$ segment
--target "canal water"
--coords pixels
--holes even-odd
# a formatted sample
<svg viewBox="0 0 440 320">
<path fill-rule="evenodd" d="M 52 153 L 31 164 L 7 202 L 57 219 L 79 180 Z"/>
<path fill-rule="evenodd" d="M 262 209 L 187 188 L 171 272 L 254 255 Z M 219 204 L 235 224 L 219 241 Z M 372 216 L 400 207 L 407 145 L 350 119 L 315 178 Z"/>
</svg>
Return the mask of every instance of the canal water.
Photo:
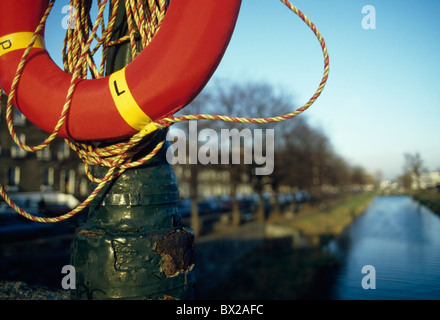
<svg viewBox="0 0 440 320">
<path fill-rule="evenodd" d="M 407 299 L 440 299 L 440 217 L 411 198 L 404 196 L 378 196 L 371 203 L 365 213 L 353 222 L 347 229 L 340 238 L 329 243 L 328 250 L 341 258 L 341 264 L 331 291 L 331 299 L 343 300 L 348 299 L 374 299 L 378 300 Z"/>
</svg>

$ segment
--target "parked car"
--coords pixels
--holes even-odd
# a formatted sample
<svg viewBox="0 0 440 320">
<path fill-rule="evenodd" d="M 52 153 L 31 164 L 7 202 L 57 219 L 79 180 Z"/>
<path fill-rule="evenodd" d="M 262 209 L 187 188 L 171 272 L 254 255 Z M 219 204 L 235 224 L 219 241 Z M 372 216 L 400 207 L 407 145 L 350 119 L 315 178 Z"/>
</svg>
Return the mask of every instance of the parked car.
<svg viewBox="0 0 440 320">
<path fill-rule="evenodd" d="M 48 229 L 53 228 L 54 224 L 42 223 L 34 222 L 22 216 L 18 213 L 5 202 L 0 202 L 0 238 L 2 241 L 22 238 L 27 237 L 38 234 L 42 231 Z M 38 214 L 38 206 L 30 206 L 26 203 L 22 203 L 19 201 L 14 201 L 18 206 L 27 212 L 31 214 Z"/>
<path fill-rule="evenodd" d="M 178 203 L 178 210 L 179 214 L 183 217 L 186 217 L 191 215 L 192 206 L 192 202 L 190 198 L 182 198 L 184 199 L 180 199 Z"/>
</svg>

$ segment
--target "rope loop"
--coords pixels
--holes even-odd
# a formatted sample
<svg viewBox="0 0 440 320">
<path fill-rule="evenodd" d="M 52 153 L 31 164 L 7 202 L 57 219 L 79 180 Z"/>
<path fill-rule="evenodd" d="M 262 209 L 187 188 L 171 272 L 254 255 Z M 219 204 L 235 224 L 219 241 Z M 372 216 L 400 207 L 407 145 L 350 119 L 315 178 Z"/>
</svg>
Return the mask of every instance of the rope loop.
<svg viewBox="0 0 440 320">
<path fill-rule="evenodd" d="M 133 59 L 149 44 L 158 30 L 165 16 L 169 0 L 124 0 L 128 29 L 128 34 L 116 40 L 111 40 L 118 9 L 119 0 L 98 0 L 98 11 L 95 22 L 91 25 L 91 1 L 70 0 L 71 7 L 75 13 L 74 29 L 67 28 L 62 50 L 63 67 L 72 77 L 71 83 L 67 93 L 65 102 L 57 124 L 50 135 L 38 146 L 27 146 L 19 139 L 13 126 L 12 115 L 12 104 L 23 68 L 38 34 L 42 30 L 56 0 L 51 0 L 28 46 L 22 56 L 12 83 L 6 106 L 6 119 L 8 129 L 13 140 L 19 147 L 28 152 L 34 152 L 42 150 L 54 140 L 65 121 L 70 108 L 74 90 L 78 79 L 85 79 L 89 74 L 93 78 L 100 78 L 105 76 L 105 65 L 109 48 L 129 41 L 131 53 Z M 165 141 L 165 137 L 155 146 L 151 152 L 139 160 L 133 161 L 134 156 L 145 147 L 149 140 L 150 125 L 154 125 L 160 129 L 165 129 L 178 122 L 204 119 L 231 122 L 252 123 L 267 123 L 284 121 L 300 114 L 309 108 L 320 96 L 328 79 L 329 71 L 329 59 L 326 44 L 321 34 L 308 17 L 287 0 L 280 0 L 283 4 L 304 21 L 313 32 L 321 45 L 324 61 L 324 69 L 321 81 L 313 96 L 301 107 L 289 113 L 279 116 L 264 118 L 243 118 L 226 115 L 220 115 L 198 114 L 166 117 L 156 122 L 151 123 L 126 141 L 114 143 L 104 147 L 97 147 L 92 143 L 86 143 L 65 139 L 66 144 L 75 151 L 84 164 L 88 179 L 98 184 L 86 199 L 74 209 L 67 213 L 56 217 L 41 217 L 28 213 L 14 203 L 0 183 L 0 193 L 3 198 L 13 209 L 26 218 L 37 222 L 48 223 L 58 222 L 71 218 L 90 204 L 107 183 L 121 175 L 125 170 L 139 166 L 149 161 L 162 147 Z M 102 178 L 93 177 L 90 168 L 93 164 L 108 167 L 106 175 Z M 100 65 L 96 65 L 94 57 L 100 48 L 102 55 Z M 104 12 L 108 4 L 110 14 L 106 25 L 104 19 Z M 91 47 L 94 40 L 95 46 Z"/>
</svg>

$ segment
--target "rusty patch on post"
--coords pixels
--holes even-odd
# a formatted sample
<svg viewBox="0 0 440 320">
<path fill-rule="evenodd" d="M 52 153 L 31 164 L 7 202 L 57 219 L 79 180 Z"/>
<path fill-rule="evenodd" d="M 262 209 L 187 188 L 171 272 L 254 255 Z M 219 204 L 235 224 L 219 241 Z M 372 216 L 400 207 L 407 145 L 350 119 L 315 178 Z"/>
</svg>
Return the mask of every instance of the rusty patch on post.
<svg viewBox="0 0 440 320">
<path fill-rule="evenodd" d="M 100 237 L 104 235 L 106 233 L 102 232 L 94 231 L 90 231 L 85 229 L 81 229 L 77 234 L 81 236 L 88 237 Z"/>
<path fill-rule="evenodd" d="M 169 278 L 177 275 L 181 272 L 186 272 L 191 270 L 194 265 L 194 237 L 192 233 L 184 230 L 177 230 L 157 242 L 155 250 L 162 258 L 162 270 L 167 278 Z"/>
<path fill-rule="evenodd" d="M 181 300 L 179 299 L 178 298 L 167 295 L 164 295 L 162 299 L 160 300 Z"/>
</svg>

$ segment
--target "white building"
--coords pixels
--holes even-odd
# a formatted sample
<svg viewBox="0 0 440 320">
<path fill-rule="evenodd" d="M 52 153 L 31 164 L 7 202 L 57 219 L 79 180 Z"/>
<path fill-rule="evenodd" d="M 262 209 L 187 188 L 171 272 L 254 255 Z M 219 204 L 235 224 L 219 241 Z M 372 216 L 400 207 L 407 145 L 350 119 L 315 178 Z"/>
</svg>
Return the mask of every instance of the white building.
<svg viewBox="0 0 440 320">
<path fill-rule="evenodd" d="M 423 173 L 420 177 L 420 187 L 423 189 L 434 188 L 440 185 L 440 172 L 438 171 L 436 172 L 429 172 Z M 413 179 L 412 188 L 417 188 L 417 183 L 416 179 Z"/>
</svg>

